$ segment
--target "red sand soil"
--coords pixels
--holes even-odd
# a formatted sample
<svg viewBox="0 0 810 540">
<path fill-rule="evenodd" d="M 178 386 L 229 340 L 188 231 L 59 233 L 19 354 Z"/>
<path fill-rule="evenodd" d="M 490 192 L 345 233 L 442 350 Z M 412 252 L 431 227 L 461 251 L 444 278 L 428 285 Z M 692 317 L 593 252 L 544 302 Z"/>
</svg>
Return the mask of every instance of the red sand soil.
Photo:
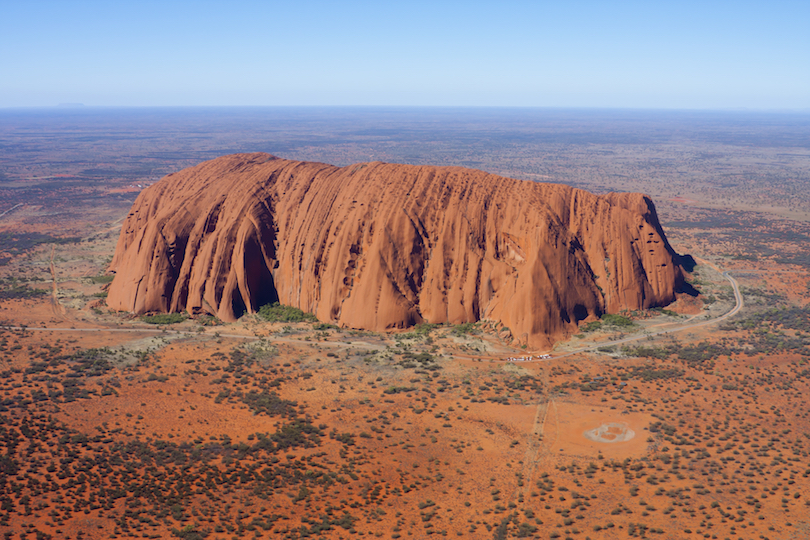
<svg viewBox="0 0 810 540">
<path fill-rule="evenodd" d="M 778 303 L 790 308 L 807 304 L 807 274 L 795 266 L 717 256 L 712 261 L 734 273 L 745 292 L 747 326 L 705 327 L 673 336 L 633 343 L 651 349 L 680 346 L 662 357 L 641 357 L 617 349 L 519 365 L 502 362 L 505 357 L 526 354 L 492 328 L 480 324 L 472 335 L 451 326 L 395 333 L 368 333 L 286 323 L 269 324 L 249 315 L 234 324 L 203 326 L 204 319 L 188 320 L 160 332 L 136 318 L 97 307 L 105 285 L 89 279 L 102 273 L 113 246 L 109 236 L 70 246 L 43 246 L 14 257 L 0 272 L 49 292 L 30 299 L 0 299 L 0 320 L 7 324 L 55 327 L 64 331 L 0 330 L 0 531 L 14 538 L 175 538 L 202 530 L 212 539 L 325 537 L 422 538 L 435 535 L 468 538 L 514 537 L 607 539 L 644 536 L 648 538 L 803 538 L 808 532 L 810 425 L 805 398 L 810 392 L 810 367 L 805 349 L 791 347 L 796 340 L 805 343 L 809 330 L 749 318 Z M 696 277 L 715 304 L 691 303 L 700 315 L 732 305 L 721 278 L 699 268 Z M 606 425 L 635 435 L 624 441 L 596 442 L 585 434 Z M 57 302 L 49 293 L 52 252 L 57 276 Z M 670 320 L 634 315 L 642 328 Z M 286 447 L 277 444 L 295 435 L 304 437 Z M 310 426 L 320 434 L 309 439 L 301 425 Z M 679 236 L 680 245 L 703 241 Z M 99 332 L 81 332 L 79 328 L 107 328 Z M 139 333 L 119 332 L 121 328 L 140 328 Z M 255 336 L 266 338 L 257 349 Z M 790 320 L 803 321 L 798 310 Z"/>
</svg>

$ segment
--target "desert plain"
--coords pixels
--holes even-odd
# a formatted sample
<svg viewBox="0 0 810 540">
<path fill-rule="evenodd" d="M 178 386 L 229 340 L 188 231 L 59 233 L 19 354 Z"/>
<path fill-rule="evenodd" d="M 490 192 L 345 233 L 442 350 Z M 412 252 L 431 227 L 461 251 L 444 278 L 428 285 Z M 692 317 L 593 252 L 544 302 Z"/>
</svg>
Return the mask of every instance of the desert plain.
<svg viewBox="0 0 810 540">
<path fill-rule="evenodd" d="M 457 111 L 300 111 L 125 111 L 115 114 L 94 111 L 3 113 L 0 166 L 0 530 L 6 538 L 429 538 L 722 538 L 810 538 L 810 363 L 810 146 L 810 120 L 747 116 L 536 111 L 518 115 Z M 266 151 L 286 157 L 342 164 L 370 161 L 468 166 L 515 178 L 573 185 L 596 192 L 641 191 L 654 199 L 663 228 L 676 251 L 694 258 L 688 279 L 693 290 L 666 307 L 613 314 L 581 324 L 579 333 L 540 351 L 515 345 L 490 323 L 421 325 L 398 331 L 374 332 L 322 323 L 299 311 L 273 305 L 228 324 L 209 316 L 153 314 L 141 317 L 106 307 L 111 261 L 121 224 L 138 192 L 167 173 L 234 151 Z"/>
</svg>

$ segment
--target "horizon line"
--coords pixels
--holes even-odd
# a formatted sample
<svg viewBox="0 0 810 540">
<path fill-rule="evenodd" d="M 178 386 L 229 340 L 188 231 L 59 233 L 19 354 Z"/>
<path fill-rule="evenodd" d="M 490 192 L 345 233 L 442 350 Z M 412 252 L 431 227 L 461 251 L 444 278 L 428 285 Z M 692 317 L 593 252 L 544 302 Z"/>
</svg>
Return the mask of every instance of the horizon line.
<svg viewBox="0 0 810 540">
<path fill-rule="evenodd" d="M 66 103 L 53 105 L 32 105 L 0 106 L 0 111 L 18 111 L 23 110 L 70 111 L 112 109 L 247 109 L 409 109 L 484 109 L 517 110 L 521 109 L 550 110 L 611 111 L 705 112 L 749 112 L 772 113 L 810 113 L 810 107 L 799 108 L 731 107 L 726 108 L 714 107 L 635 107 L 613 106 L 564 106 L 542 105 L 355 105 L 211 105 L 89 105 L 81 103 Z"/>
</svg>

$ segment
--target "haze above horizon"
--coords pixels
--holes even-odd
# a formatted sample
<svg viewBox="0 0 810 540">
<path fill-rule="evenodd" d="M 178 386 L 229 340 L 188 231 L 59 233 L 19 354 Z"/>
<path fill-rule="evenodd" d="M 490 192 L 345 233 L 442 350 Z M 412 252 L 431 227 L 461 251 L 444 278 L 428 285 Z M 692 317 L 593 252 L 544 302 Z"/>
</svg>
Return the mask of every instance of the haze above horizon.
<svg viewBox="0 0 810 540">
<path fill-rule="evenodd" d="M 70 102 L 95 106 L 455 106 L 698 109 L 810 109 L 810 36 L 805 27 L 810 17 L 810 3 L 785 1 L 770 3 L 740 2 L 559 2 L 414 2 L 391 5 L 359 1 L 295 3 L 242 1 L 228 3 L 179 1 L 126 3 L 93 1 L 6 3 L 0 26 L 0 107 L 46 107 Z"/>
</svg>

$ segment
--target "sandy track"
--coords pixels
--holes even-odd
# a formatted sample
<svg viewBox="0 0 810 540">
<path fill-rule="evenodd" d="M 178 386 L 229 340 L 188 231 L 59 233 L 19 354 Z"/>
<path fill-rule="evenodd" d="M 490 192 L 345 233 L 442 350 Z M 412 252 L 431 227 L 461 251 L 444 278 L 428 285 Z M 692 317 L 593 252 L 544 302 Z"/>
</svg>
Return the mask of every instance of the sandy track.
<svg viewBox="0 0 810 540">
<path fill-rule="evenodd" d="M 24 203 L 18 203 L 18 204 L 5 211 L 1 213 L 0 214 L 0 218 L 11 212 L 17 208 L 21 206 L 23 206 Z"/>
<path fill-rule="evenodd" d="M 543 401 L 538 404 L 536 411 L 532 428 L 529 432 L 527 438 L 527 449 L 523 461 L 524 464 L 522 472 L 523 480 L 523 486 L 517 489 L 516 496 L 522 494 L 525 498 L 531 491 L 531 487 L 533 478 L 533 474 L 539 461 L 539 457 L 542 445 L 541 441 L 544 434 L 544 429 L 550 403 L 550 401 Z"/>
<path fill-rule="evenodd" d="M 551 449 L 559 437 L 559 428 L 557 403 L 553 396 L 538 403 L 532 428 L 527 437 L 527 449 L 523 461 L 524 465 L 522 470 L 523 480 L 523 486 L 518 488 L 515 494 L 515 499 L 522 495 L 526 497 L 531 493 L 534 473 L 539 463 L 548 459 L 551 454 Z M 548 421 L 549 411 L 552 407 L 554 416 L 554 440 L 546 440 L 546 429 Z M 548 393 L 549 381 L 547 372 L 542 369 L 543 384 Z"/>
<path fill-rule="evenodd" d="M 52 310 L 55 317 L 65 320 L 70 320 L 67 316 L 65 307 L 59 302 L 58 295 L 58 284 L 54 260 L 55 256 L 55 246 L 52 247 L 49 264 L 51 276 L 52 276 L 52 288 L 51 300 Z"/>
</svg>

